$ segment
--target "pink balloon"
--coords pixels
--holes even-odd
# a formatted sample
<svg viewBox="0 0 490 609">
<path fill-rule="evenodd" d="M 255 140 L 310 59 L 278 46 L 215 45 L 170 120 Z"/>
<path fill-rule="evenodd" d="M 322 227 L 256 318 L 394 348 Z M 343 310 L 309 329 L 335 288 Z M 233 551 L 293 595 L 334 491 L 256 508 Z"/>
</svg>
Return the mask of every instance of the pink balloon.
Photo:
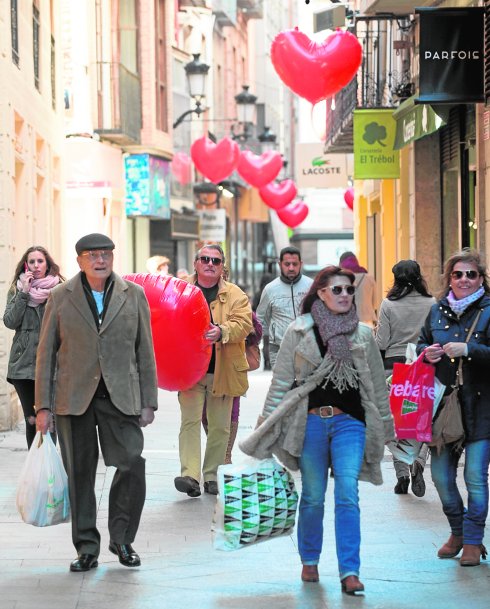
<svg viewBox="0 0 490 609">
<path fill-rule="evenodd" d="M 293 180 L 288 179 L 278 183 L 272 182 L 259 189 L 260 196 L 265 204 L 272 209 L 278 210 L 284 207 L 293 200 L 297 193 L 297 188 Z"/>
<path fill-rule="evenodd" d="M 310 211 L 304 201 L 297 199 L 277 211 L 277 215 L 282 222 L 291 228 L 296 227 L 304 221 Z"/>
<path fill-rule="evenodd" d="M 206 374 L 210 360 L 212 348 L 204 338 L 204 334 L 210 323 L 209 308 L 201 290 L 194 285 L 174 277 L 149 274 L 128 274 L 123 277 L 143 287 L 150 307 L 153 341 L 157 370 L 158 384 L 160 388 L 172 391 L 189 389 Z"/>
<path fill-rule="evenodd" d="M 271 58 L 275 69 L 282 81 L 294 92 L 314 104 L 332 96 L 348 84 L 355 75 L 360 65 L 362 56 L 362 48 L 357 38 L 349 32 L 338 30 L 332 34 L 322 43 L 312 42 L 307 35 L 297 29 L 284 31 L 276 36 L 271 47 Z"/>
<path fill-rule="evenodd" d="M 191 156 L 194 163 L 199 172 L 213 182 L 218 183 L 226 178 L 236 169 L 240 156 L 240 149 L 237 143 L 226 136 L 216 144 L 205 136 L 194 141 L 191 147 Z"/>
<path fill-rule="evenodd" d="M 352 187 L 345 190 L 344 195 L 344 200 L 347 206 L 352 210 L 353 210 L 354 204 L 354 188 Z"/>
<path fill-rule="evenodd" d="M 192 162 L 190 156 L 183 152 L 175 153 L 171 162 L 171 171 L 179 183 L 183 185 L 187 184 L 191 182 L 191 166 Z"/>
<path fill-rule="evenodd" d="M 254 187 L 259 188 L 264 186 L 275 179 L 283 167 L 283 160 L 281 154 L 276 151 L 268 151 L 259 156 L 248 150 L 241 151 L 241 153 L 237 168 L 237 170 L 241 177 Z"/>
</svg>

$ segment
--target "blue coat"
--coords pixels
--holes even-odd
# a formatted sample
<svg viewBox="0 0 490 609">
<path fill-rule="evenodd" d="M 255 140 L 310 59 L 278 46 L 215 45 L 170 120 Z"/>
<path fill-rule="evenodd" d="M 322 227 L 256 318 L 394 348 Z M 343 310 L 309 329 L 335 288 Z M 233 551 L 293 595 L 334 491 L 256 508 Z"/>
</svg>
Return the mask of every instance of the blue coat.
<svg viewBox="0 0 490 609">
<path fill-rule="evenodd" d="M 481 299 L 470 305 L 459 318 L 451 309 L 446 298 L 433 305 L 427 318 L 418 341 L 417 351 L 420 353 L 423 348 L 435 343 L 443 345 L 449 342 L 463 342 L 480 308 L 481 315 L 468 343 L 468 354 L 462 361 L 463 383 L 459 395 L 462 406 L 463 421 L 467 443 L 490 438 L 490 296 L 484 295 Z M 456 373 L 459 363 L 459 358 L 452 359 L 444 355 L 436 365 L 436 377 L 447 386 L 446 393 L 450 393 L 451 387 L 456 381 Z"/>
</svg>

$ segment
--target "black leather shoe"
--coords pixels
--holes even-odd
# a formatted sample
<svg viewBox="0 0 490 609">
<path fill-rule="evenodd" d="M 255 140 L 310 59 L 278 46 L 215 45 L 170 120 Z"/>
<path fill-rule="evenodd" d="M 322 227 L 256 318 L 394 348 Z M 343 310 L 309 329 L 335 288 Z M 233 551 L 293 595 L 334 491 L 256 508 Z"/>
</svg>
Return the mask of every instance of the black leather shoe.
<svg viewBox="0 0 490 609">
<path fill-rule="evenodd" d="M 216 481 L 208 481 L 204 482 L 204 491 L 209 494 L 214 495 L 218 495 L 218 485 Z"/>
<path fill-rule="evenodd" d="M 70 571 L 75 572 L 84 572 L 97 567 L 98 563 L 97 556 L 90 554 L 80 554 L 70 565 Z"/>
<path fill-rule="evenodd" d="M 182 477 L 175 477 L 174 482 L 175 488 L 179 491 L 185 493 L 190 497 L 200 497 L 201 493 L 199 482 L 193 478 L 189 476 Z"/>
<path fill-rule="evenodd" d="M 137 567 L 141 565 L 140 557 L 134 550 L 130 544 L 118 544 L 111 541 L 109 545 L 109 550 L 114 554 L 118 555 L 120 563 L 127 567 Z"/>
</svg>

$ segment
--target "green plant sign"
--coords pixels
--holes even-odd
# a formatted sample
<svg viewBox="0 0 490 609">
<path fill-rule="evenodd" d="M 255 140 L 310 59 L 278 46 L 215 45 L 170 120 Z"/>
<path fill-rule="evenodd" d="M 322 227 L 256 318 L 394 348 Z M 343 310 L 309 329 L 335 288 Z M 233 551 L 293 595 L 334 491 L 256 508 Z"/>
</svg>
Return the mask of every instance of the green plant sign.
<svg viewBox="0 0 490 609">
<path fill-rule="evenodd" d="M 396 122 L 393 118 L 393 110 L 358 110 L 354 112 L 354 179 L 371 179 L 398 178 L 400 174 L 399 159 L 399 152 L 394 149 L 396 130 Z"/>
</svg>

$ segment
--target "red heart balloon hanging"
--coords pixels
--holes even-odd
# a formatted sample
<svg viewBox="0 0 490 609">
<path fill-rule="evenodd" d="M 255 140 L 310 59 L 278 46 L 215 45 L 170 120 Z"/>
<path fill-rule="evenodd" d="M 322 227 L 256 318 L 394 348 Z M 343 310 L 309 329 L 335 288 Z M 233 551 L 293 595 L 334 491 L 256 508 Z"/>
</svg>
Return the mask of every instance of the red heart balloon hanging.
<svg viewBox="0 0 490 609">
<path fill-rule="evenodd" d="M 354 188 L 352 187 L 347 189 L 344 193 L 344 200 L 349 209 L 353 210 L 354 204 Z"/>
<path fill-rule="evenodd" d="M 192 161 L 188 154 L 181 152 L 175 153 L 171 162 L 171 171 L 179 183 L 183 185 L 190 183 L 191 179 L 191 167 Z"/>
<path fill-rule="evenodd" d="M 295 200 L 276 212 L 282 222 L 291 228 L 295 228 L 305 220 L 309 212 L 307 205 L 301 200 Z"/>
<path fill-rule="evenodd" d="M 338 30 L 331 35 L 322 43 L 317 43 L 297 29 L 280 32 L 275 38 L 271 47 L 271 58 L 275 69 L 282 81 L 294 92 L 314 104 L 332 96 L 349 83 L 355 75 L 360 65 L 362 56 L 362 48 L 357 38 L 349 32 Z"/>
<path fill-rule="evenodd" d="M 284 207 L 293 200 L 297 193 L 297 188 L 293 180 L 288 179 L 278 183 L 272 182 L 259 189 L 260 196 L 265 204 L 272 209 L 278 210 Z"/>
<path fill-rule="evenodd" d="M 226 136 L 216 144 L 204 136 L 194 141 L 191 147 L 191 156 L 194 163 L 199 172 L 213 182 L 217 183 L 225 179 L 236 169 L 240 156 L 240 149 L 237 143 Z"/>
<path fill-rule="evenodd" d="M 210 324 L 209 308 L 201 290 L 197 287 L 182 280 L 169 276 L 159 276 L 151 274 L 129 274 L 122 277 L 127 280 L 131 281 L 143 287 L 150 307 L 152 333 L 159 387 L 171 391 L 189 389 L 206 374 L 211 355 L 211 347 L 204 335 Z M 189 366 L 189 358 L 193 360 Z"/>
<path fill-rule="evenodd" d="M 264 186 L 272 181 L 276 178 L 283 166 L 283 160 L 281 154 L 275 151 L 268 151 L 258 156 L 249 150 L 241 151 L 240 159 L 238 163 L 237 170 L 241 177 L 254 187 L 259 188 Z"/>
</svg>

